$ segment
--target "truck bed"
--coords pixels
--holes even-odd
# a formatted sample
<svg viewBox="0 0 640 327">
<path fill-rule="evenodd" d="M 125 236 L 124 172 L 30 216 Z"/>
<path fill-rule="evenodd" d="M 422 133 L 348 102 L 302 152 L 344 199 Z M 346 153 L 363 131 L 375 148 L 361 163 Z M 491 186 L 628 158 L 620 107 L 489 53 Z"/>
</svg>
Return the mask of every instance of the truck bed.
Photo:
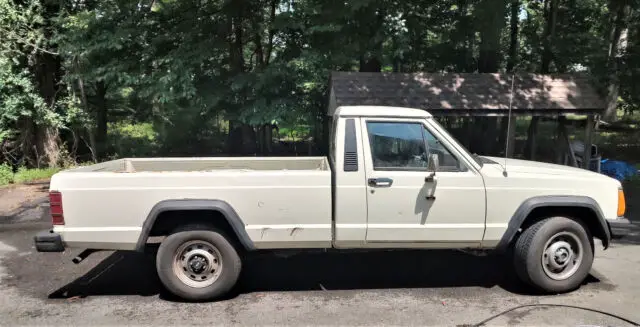
<svg viewBox="0 0 640 327">
<path fill-rule="evenodd" d="M 213 157 L 206 158 L 129 158 L 114 160 L 77 168 L 69 170 L 69 172 L 107 172 L 124 173 L 147 172 L 182 172 L 199 171 L 204 172 L 218 170 L 238 170 L 261 171 L 285 170 L 302 171 L 312 170 L 315 171 L 329 171 L 329 166 L 326 157 Z"/>
<path fill-rule="evenodd" d="M 56 226 L 55 231 L 62 235 L 66 243 L 77 247 L 131 250 L 135 248 L 144 223 L 157 204 L 175 201 L 196 200 L 200 207 L 209 201 L 225 202 L 241 219 L 241 224 L 257 248 L 298 247 L 331 247 L 331 172 L 327 159 L 323 157 L 264 157 L 240 158 L 219 157 L 215 158 L 135 158 L 114 160 L 64 171 L 53 176 L 50 189 L 61 192 L 64 209 L 65 226 Z"/>
</svg>

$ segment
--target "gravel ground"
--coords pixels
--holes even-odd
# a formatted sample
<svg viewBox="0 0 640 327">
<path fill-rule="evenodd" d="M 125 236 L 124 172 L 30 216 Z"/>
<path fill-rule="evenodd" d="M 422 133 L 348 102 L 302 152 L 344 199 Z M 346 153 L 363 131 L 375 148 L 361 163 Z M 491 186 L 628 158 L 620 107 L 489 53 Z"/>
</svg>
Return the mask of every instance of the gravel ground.
<svg viewBox="0 0 640 327">
<path fill-rule="evenodd" d="M 0 224 L 0 325 L 118 325 L 125 324 L 148 325 L 194 325 L 434 325 L 461 326 L 474 324 L 510 308 L 531 304 L 561 304 L 582 306 L 614 313 L 640 322 L 640 313 L 637 302 L 640 297 L 640 246 L 640 235 L 636 229 L 627 241 L 617 243 L 605 251 L 598 249 L 592 275 L 580 289 L 569 294 L 545 296 L 532 294 L 516 280 L 508 263 L 494 257 L 477 257 L 454 251 L 384 251 L 365 253 L 318 253 L 300 254 L 285 258 L 267 254 L 255 255 L 246 261 L 239 285 L 230 299 L 213 303 L 182 303 L 163 291 L 154 270 L 154 256 L 123 252 L 101 252 L 93 255 L 78 266 L 69 261 L 80 251 L 60 253 L 36 253 L 31 239 L 38 230 L 50 227 L 45 217 L 46 206 L 37 205 L 20 211 L 21 218 Z M 512 311 L 490 321 L 487 325 L 504 325 L 627 326 L 623 321 L 593 312 L 557 307 L 530 307 Z"/>
<path fill-rule="evenodd" d="M 4 223 L 39 220 L 44 213 L 41 205 L 47 202 L 48 183 L 44 182 L 31 185 L 13 185 L 0 187 L 0 223 Z M 29 210 L 34 208 L 38 210 Z"/>
</svg>

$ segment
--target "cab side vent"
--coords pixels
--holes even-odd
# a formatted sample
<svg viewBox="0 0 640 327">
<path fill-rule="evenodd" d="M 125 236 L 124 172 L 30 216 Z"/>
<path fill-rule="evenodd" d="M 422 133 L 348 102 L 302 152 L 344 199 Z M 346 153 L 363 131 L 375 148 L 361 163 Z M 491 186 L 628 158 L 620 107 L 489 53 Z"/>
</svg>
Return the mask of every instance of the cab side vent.
<svg viewBox="0 0 640 327">
<path fill-rule="evenodd" d="M 345 142 L 344 165 L 344 172 L 353 172 L 358 171 L 358 164 L 357 143 L 355 125 L 355 119 L 346 119 Z"/>
</svg>

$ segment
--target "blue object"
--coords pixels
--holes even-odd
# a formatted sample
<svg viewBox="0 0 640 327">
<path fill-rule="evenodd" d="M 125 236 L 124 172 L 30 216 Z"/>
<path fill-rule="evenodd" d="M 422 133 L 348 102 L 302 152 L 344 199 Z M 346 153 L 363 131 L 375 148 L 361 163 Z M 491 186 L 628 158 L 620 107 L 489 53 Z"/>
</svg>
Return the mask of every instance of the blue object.
<svg viewBox="0 0 640 327">
<path fill-rule="evenodd" d="M 633 165 L 623 161 L 612 160 L 608 159 L 601 159 L 601 172 L 606 175 L 615 178 L 620 181 L 624 180 L 628 177 L 638 175 L 638 169 Z"/>
</svg>

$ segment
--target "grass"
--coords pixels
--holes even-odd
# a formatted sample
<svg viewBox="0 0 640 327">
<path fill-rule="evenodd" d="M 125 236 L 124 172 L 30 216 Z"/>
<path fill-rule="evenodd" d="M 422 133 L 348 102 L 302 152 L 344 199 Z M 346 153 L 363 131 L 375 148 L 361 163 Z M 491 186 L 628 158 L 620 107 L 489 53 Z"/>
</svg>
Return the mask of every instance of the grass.
<svg viewBox="0 0 640 327">
<path fill-rule="evenodd" d="M 54 174 L 60 171 L 63 168 L 38 168 L 28 169 L 23 167 L 19 168 L 17 172 L 13 173 L 11 167 L 5 164 L 0 165 L 0 187 L 12 184 L 18 184 L 31 182 L 40 180 L 44 180 L 50 178 Z"/>
<path fill-rule="evenodd" d="M 37 168 L 33 169 L 19 168 L 17 172 L 15 173 L 14 178 L 14 183 L 25 183 L 40 180 L 48 179 L 53 175 L 61 170 L 61 168 Z"/>
</svg>

